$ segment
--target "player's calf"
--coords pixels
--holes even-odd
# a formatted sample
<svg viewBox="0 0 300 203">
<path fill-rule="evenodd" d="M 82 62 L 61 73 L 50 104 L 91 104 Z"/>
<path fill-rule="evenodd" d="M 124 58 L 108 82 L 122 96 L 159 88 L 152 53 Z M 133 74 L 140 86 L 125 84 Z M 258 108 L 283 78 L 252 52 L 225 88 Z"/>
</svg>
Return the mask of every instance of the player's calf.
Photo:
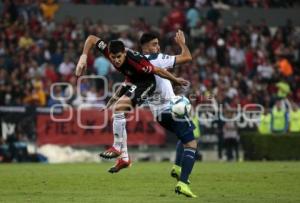
<svg viewBox="0 0 300 203">
<path fill-rule="evenodd" d="M 181 168 L 181 167 L 177 165 L 173 165 L 170 175 L 178 181 L 180 180 Z M 190 184 L 190 180 L 187 180 L 187 184 Z"/>
</svg>

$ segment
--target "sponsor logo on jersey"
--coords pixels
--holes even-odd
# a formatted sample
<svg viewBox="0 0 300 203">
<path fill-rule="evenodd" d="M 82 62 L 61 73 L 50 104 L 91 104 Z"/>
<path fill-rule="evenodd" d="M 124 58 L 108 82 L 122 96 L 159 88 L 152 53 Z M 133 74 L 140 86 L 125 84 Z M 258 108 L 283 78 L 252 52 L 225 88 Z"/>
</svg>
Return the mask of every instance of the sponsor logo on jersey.
<svg viewBox="0 0 300 203">
<path fill-rule="evenodd" d="M 144 57 L 139 53 L 141 52 L 134 51 L 132 52 L 134 56 Z"/>
<path fill-rule="evenodd" d="M 104 41 L 100 41 L 98 44 L 98 48 L 102 50 L 104 50 L 106 47 L 107 46 L 105 42 Z"/>
<path fill-rule="evenodd" d="M 168 55 L 163 54 L 162 57 L 162 59 L 169 59 L 171 57 Z"/>
<path fill-rule="evenodd" d="M 141 69 L 146 73 L 150 73 L 152 69 L 152 67 L 150 66 L 146 66 Z"/>
</svg>

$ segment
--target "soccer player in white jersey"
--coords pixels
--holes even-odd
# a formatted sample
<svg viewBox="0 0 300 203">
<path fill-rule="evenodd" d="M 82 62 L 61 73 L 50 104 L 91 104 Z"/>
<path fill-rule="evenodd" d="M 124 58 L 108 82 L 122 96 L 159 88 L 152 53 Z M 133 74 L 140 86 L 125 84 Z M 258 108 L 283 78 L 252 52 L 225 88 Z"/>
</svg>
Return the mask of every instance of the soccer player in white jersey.
<svg viewBox="0 0 300 203">
<path fill-rule="evenodd" d="M 191 121 L 183 120 L 179 121 L 174 119 L 170 111 L 170 100 L 175 97 L 172 85 L 169 81 L 159 77 L 155 77 L 156 81 L 156 87 L 152 99 L 147 101 L 154 116 L 158 118 L 158 122 L 165 128 L 176 134 L 180 141 L 177 144 L 175 163 L 170 174 L 174 177 L 177 178 L 178 182 L 175 189 L 176 193 L 181 193 L 189 197 L 197 197 L 192 192 L 188 186 L 188 178 L 192 170 L 194 163 L 195 152 L 197 147 L 197 144 L 194 138 L 193 132 L 194 126 Z M 158 36 L 153 33 L 146 33 L 141 37 L 140 42 L 143 53 L 154 66 L 167 69 L 171 68 L 176 64 L 187 62 L 191 60 L 191 55 L 189 50 L 185 43 L 185 38 L 182 31 L 177 31 L 175 38 L 176 43 L 181 47 L 181 54 L 174 56 L 159 53 L 160 50 Z M 127 145 L 127 137 L 123 137 L 122 153 L 121 158 L 128 158 Z M 115 166 L 111 168 L 110 172 L 117 172 L 123 168 L 117 163 Z"/>
<path fill-rule="evenodd" d="M 192 170 L 194 164 L 197 145 L 193 134 L 194 126 L 192 122 L 184 120 L 179 121 L 174 119 L 170 111 L 170 100 L 175 97 L 175 94 L 171 82 L 160 77 L 155 77 L 157 85 L 153 95 L 154 99 L 149 101 L 150 108 L 154 116 L 158 118 L 158 122 L 166 129 L 174 133 L 179 139 L 176 148 L 176 156 L 175 163 L 171 171 L 171 175 L 176 178 L 178 181 L 175 191 L 190 197 L 197 197 L 192 192 L 188 186 L 188 178 Z M 158 36 L 153 33 L 147 33 L 143 34 L 140 40 L 142 51 L 152 64 L 159 67 L 168 69 L 172 68 L 177 64 L 185 63 L 192 60 L 192 58 L 189 50 L 185 43 L 184 33 L 180 29 L 176 34 L 175 39 L 176 43 L 181 47 L 181 55 L 172 56 L 160 53 L 159 40 Z"/>
</svg>

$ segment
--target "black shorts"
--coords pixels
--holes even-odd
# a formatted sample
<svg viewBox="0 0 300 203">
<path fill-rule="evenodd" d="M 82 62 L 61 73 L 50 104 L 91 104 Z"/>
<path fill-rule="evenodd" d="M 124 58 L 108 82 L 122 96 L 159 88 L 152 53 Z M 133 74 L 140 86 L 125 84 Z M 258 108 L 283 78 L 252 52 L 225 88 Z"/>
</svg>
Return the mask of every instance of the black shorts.
<svg viewBox="0 0 300 203">
<path fill-rule="evenodd" d="M 147 81 L 139 83 L 128 85 L 128 88 L 124 95 L 128 96 L 131 100 L 132 101 L 132 105 L 135 106 L 143 104 L 147 99 L 148 97 L 152 95 L 156 87 L 156 85 L 155 81 L 150 80 L 152 81 Z"/>
</svg>

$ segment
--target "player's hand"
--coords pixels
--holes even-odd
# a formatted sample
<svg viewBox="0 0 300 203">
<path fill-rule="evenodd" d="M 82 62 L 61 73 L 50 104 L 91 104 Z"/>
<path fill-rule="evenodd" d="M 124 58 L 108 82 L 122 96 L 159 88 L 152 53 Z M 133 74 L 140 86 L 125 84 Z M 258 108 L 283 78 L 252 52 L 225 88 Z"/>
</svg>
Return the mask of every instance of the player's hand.
<svg viewBox="0 0 300 203">
<path fill-rule="evenodd" d="M 176 78 L 176 80 L 175 84 L 181 86 L 189 86 L 190 82 L 182 78 Z"/>
<path fill-rule="evenodd" d="M 86 54 L 82 54 L 79 59 L 78 63 L 77 63 L 75 75 L 78 77 L 82 75 L 87 65 L 87 56 Z"/>
<path fill-rule="evenodd" d="M 180 45 L 186 44 L 185 43 L 185 37 L 183 31 L 179 30 L 176 32 L 176 34 L 175 38 L 174 38 L 176 43 Z"/>
</svg>

